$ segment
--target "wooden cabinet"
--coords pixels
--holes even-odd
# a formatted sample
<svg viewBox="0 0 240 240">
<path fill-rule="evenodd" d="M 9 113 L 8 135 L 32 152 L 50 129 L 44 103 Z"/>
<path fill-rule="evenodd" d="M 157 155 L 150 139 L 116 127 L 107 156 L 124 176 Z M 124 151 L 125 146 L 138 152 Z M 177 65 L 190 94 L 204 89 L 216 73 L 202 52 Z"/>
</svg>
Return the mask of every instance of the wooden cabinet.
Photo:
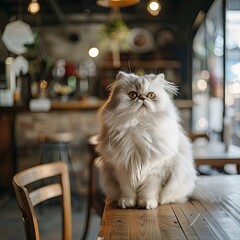
<svg viewBox="0 0 240 240">
<path fill-rule="evenodd" d="M 15 117 L 15 113 L 12 111 L 8 111 L 4 112 L 0 111 L 0 194 L 1 194 L 8 191 L 13 188 L 11 184 L 12 178 L 15 172 L 16 166 L 16 159 L 15 140 L 14 142 L 15 134 L 14 127 Z"/>
</svg>

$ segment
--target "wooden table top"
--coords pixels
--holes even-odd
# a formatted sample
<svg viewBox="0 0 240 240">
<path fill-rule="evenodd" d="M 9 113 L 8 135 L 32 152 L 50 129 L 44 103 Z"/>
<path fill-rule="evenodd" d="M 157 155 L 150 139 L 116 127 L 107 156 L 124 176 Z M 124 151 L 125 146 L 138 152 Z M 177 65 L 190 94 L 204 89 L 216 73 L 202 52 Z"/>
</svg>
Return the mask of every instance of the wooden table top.
<svg viewBox="0 0 240 240">
<path fill-rule="evenodd" d="M 193 144 L 193 152 L 194 158 L 196 165 L 200 165 L 207 164 L 217 167 L 220 166 L 220 167 L 225 164 L 231 163 L 240 164 L 240 147 L 234 145 L 230 145 L 227 151 L 225 148 L 225 146 L 223 142 L 215 141 L 211 141 L 205 144 Z"/>
<path fill-rule="evenodd" d="M 214 201 L 191 200 L 186 203 L 180 204 L 170 204 L 158 206 L 158 208 L 152 210 L 138 209 L 121 209 L 113 202 L 107 199 L 103 216 L 99 232 L 99 239 L 110 240 L 125 240 L 129 239 L 138 240 L 146 240 L 191 239 L 189 240 L 198 239 L 223 239 L 221 240 L 231 239 L 235 240 L 240 239 L 240 175 L 231 176 L 224 175 L 218 176 L 199 177 L 201 185 L 197 186 L 197 191 L 204 189 L 204 196 L 211 194 L 211 189 L 216 189 L 221 193 L 221 197 Z"/>
</svg>

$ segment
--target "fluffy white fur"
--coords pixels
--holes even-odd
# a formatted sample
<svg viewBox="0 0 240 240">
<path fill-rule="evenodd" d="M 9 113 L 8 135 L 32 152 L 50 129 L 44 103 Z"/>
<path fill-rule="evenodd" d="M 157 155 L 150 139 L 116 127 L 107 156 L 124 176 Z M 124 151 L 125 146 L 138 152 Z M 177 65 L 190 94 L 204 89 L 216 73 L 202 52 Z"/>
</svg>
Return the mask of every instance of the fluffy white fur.
<svg viewBox="0 0 240 240">
<path fill-rule="evenodd" d="M 172 202 L 184 202 L 193 191 L 195 185 L 196 173 L 192 156 L 191 144 L 185 135 L 180 124 L 180 120 L 178 111 L 173 102 L 171 96 L 177 92 L 177 88 L 171 83 L 165 80 L 163 74 L 155 75 L 153 74 L 141 76 L 119 72 L 117 80 L 111 87 L 111 93 L 109 99 L 99 112 L 101 127 L 98 137 L 99 143 L 96 150 L 101 154 L 102 160 L 102 165 L 100 169 L 100 179 L 101 185 L 107 196 L 114 200 L 118 201 L 119 206 L 123 208 L 137 207 L 149 209 L 155 208 L 160 204 L 166 204 Z M 128 96 L 130 91 L 135 91 L 140 97 L 133 99 Z M 148 92 L 153 92 L 156 96 L 155 100 L 147 97 Z"/>
</svg>

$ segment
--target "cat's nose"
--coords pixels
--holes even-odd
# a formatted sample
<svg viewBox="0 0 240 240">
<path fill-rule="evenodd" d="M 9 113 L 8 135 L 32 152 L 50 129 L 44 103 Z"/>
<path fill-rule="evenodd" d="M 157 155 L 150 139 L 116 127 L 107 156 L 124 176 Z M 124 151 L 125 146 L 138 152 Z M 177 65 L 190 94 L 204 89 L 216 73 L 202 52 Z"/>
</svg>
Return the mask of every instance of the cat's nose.
<svg viewBox="0 0 240 240">
<path fill-rule="evenodd" d="M 141 94 L 137 97 L 141 100 L 143 101 L 147 98 L 142 94 Z"/>
</svg>

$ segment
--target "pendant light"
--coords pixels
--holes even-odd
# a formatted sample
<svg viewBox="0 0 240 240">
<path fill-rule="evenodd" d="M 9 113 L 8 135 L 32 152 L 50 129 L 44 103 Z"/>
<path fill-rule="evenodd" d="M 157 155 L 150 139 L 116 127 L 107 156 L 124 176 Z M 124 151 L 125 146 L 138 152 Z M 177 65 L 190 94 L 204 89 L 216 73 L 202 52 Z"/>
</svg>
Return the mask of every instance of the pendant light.
<svg viewBox="0 0 240 240">
<path fill-rule="evenodd" d="M 150 0 L 147 6 L 147 9 L 149 13 L 153 16 L 157 16 L 159 13 L 161 9 L 161 6 L 159 1 L 157 0 Z"/>
<path fill-rule="evenodd" d="M 139 0 L 97 0 L 96 2 L 99 6 L 111 8 L 110 17 L 110 21 L 116 25 L 117 20 L 118 21 L 122 21 L 121 19 L 120 8 L 127 7 L 137 4 L 141 1 Z M 109 45 L 112 53 L 113 61 L 113 66 L 117 68 L 121 66 L 120 59 L 120 42 L 122 41 L 122 37 L 118 38 L 118 36 L 116 36 L 112 38 L 110 36 L 110 41 Z"/>
<path fill-rule="evenodd" d="M 113 8 L 117 8 L 128 7 L 139 3 L 141 1 L 139 0 L 97 0 L 97 3 L 99 6 Z"/>
<path fill-rule="evenodd" d="M 29 13 L 33 14 L 33 15 L 39 12 L 40 10 L 40 5 L 38 1 L 36 0 L 31 0 L 31 1 L 28 6 L 28 9 Z"/>
</svg>

